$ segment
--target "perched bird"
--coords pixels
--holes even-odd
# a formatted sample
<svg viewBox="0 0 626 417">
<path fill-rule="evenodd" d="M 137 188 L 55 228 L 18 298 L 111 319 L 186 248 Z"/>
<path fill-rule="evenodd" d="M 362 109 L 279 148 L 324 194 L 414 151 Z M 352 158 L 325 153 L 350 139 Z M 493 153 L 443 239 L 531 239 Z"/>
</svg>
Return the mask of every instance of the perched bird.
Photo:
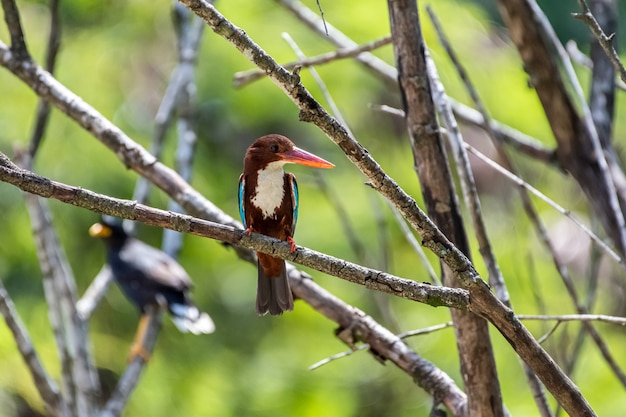
<svg viewBox="0 0 626 417">
<path fill-rule="evenodd" d="M 291 251 L 294 252 L 296 247 L 293 237 L 298 217 L 298 189 L 294 174 L 284 172 L 283 168 L 285 164 L 291 163 L 318 168 L 333 168 L 334 165 L 310 153 L 298 148 L 286 137 L 274 133 L 259 138 L 248 148 L 244 160 L 244 172 L 240 175 L 238 196 L 240 216 L 248 234 L 254 232 L 289 242 Z M 260 316 L 265 314 L 278 315 L 285 311 L 293 311 L 293 297 L 288 282 L 285 261 L 258 252 L 258 281 L 256 311 Z"/>
<path fill-rule="evenodd" d="M 191 280 L 186 272 L 175 260 L 165 253 L 127 234 L 119 220 L 108 216 L 103 216 L 102 221 L 91 226 L 89 232 L 91 236 L 102 238 L 106 244 L 107 254 L 107 262 L 117 283 L 128 298 L 137 306 L 142 314 L 130 357 L 141 356 L 148 361 L 149 355 L 144 348 L 144 338 L 149 316 L 145 314 L 148 305 L 156 305 L 160 308 L 167 308 L 174 323 L 181 332 L 190 332 L 194 334 L 212 333 L 215 327 L 211 318 L 196 307 L 190 299 L 188 293 L 192 286 Z"/>
</svg>

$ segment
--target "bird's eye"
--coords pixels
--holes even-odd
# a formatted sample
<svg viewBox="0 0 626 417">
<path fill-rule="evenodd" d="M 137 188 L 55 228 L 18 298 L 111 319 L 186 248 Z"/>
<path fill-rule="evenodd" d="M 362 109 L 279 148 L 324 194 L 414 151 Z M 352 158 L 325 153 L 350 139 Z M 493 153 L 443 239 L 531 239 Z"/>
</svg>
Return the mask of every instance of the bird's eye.
<svg viewBox="0 0 626 417">
<path fill-rule="evenodd" d="M 272 144 L 270 147 L 271 152 L 276 153 L 278 152 L 278 145 L 276 144 Z"/>
</svg>

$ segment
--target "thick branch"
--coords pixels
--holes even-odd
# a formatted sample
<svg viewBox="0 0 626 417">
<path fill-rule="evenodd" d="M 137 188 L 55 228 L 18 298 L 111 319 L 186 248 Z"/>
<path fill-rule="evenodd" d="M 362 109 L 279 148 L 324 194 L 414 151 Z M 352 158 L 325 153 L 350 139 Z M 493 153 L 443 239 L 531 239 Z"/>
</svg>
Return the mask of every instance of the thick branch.
<svg viewBox="0 0 626 417">
<path fill-rule="evenodd" d="M 439 130 L 425 58 L 425 46 L 422 36 L 417 5 L 414 0 L 388 0 L 388 6 L 400 87 L 406 116 L 406 122 L 416 168 L 423 196 L 430 216 L 445 235 L 469 258 L 470 251 L 443 143 Z M 468 416 L 504 416 L 504 410 L 487 320 L 475 315 L 458 311 L 452 311 L 462 375 L 468 399 Z M 461 285 L 448 268 L 443 268 L 443 283 L 448 286 L 457 286 Z"/>
</svg>

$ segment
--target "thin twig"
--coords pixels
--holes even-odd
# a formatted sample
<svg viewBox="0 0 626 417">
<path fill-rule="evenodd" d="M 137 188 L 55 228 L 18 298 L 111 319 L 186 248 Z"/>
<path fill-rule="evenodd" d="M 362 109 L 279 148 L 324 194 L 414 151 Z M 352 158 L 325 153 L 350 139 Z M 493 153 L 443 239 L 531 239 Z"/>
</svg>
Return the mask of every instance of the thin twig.
<svg viewBox="0 0 626 417">
<path fill-rule="evenodd" d="M 321 360 L 309 366 L 308 370 L 312 371 L 336 360 L 349 356 L 358 351 L 371 348 L 369 344 L 365 343 L 356 347 L 356 349 L 342 352 Z M 448 322 L 436 325 L 421 329 L 404 332 L 397 335 L 398 339 L 407 339 L 405 338 L 428 334 L 451 327 L 454 324 L 451 322 Z"/>
<path fill-rule="evenodd" d="M 597 246 L 620 266 L 626 271 L 626 263 L 618 254 L 590 229 L 574 216 L 571 211 L 566 209 L 518 176 L 509 171 L 505 168 L 467 143 L 464 144 L 468 151 L 489 166 L 520 187 L 531 193 L 545 202 L 558 212 L 569 219 L 594 242 Z"/>
<path fill-rule="evenodd" d="M 176 70 L 180 73 L 179 78 L 185 81 L 180 82 L 178 96 L 176 103 L 178 118 L 178 144 L 176 150 L 175 162 L 176 170 L 186 182 L 191 183 L 193 163 L 197 138 L 195 130 L 194 116 L 196 112 L 196 95 L 195 64 L 205 26 L 203 21 L 180 4 L 175 3 L 174 8 L 180 22 L 178 33 L 179 63 Z M 175 259 L 182 247 L 183 237 L 181 233 L 165 229 L 163 236 L 162 249 Z M 168 204 L 168 211 L 183 212 L 183 208 L 171 198 Z"/>
<path fill-rule="evenodd" d="M 531 3 L 532 8 L 537 22 L 542 28 L 549 40 L 555 48 L 563 65 L 567 76 L 575 94 L 578 102 L 582 109 L 584 125 L 587 131 L 593 150 L 593 155 L 589 155 L 597 164 L 600 174 L 598 179 L 603 182 L 606 188 L 609 207 L 613 218 L 617 226 L 617 230 L 611 231 L 606 230 L 609 235 L 611 232 L 615 233 L 615 246 L 626 253 L 626 221 L 622 212 L 618 198 L 615 181 L 611 175 L 608 162 L 597 132 L 590 109 L 585 98 L 584 92 L 579 80 L 567 53 L 546 16 L 536 3 Z M 626 374 L 622 382 L 626 387 Z"/>
<path fill-rule="evenodd" d="M 575 286 L 566 268 L 557 257 L 553 246 L 547 235 L 545 228 L 536 214 L 531 212 L 531 219 L 541 239 L 546 247 L 552 255 L 552 259 L 566 289 L 578 313 L 583 314 L 587 313 L 585 306 L 581 303 Z M 589 236 L 601 247 L 605 248 L 605 252 L 612 256 L 618 258 L 617 262 L 622 268 L 626 268 L 626 266 L 621 258 L 605 244 L 590 230 L 580 222 L 576 220 L 570 213 L 559 206 L 550 199 L 540 193 L 531 186 L 510 173 L 504 175 L 515 182 L 522 189 L 529 191 L 538 196 L 571 220 Z M 626 375 L 610 352 L 608 347 L 595 328 L 589 322 L 583 322 L 583 326 L 597 346 L 605 360 L 622 385 L 626 386 Z M 466 146 L 470 152 L 494 168 L 497 164 L 481 153 L 466 143 Z M 502 168 L 499 172 L 504 173 Z"/>
<path fill-rule="evenodd" d="M 522 320 L 558 321 L 563 322 L 574 321 L 579 322 L 596 321 L 619 325 L 622 326 L 626 326 L 626 317 L 622 317 L 594 314 L 579 314 L 557 315 L 527 315 L 521 314 L 516 316 Z"/>
<path fill-rule="evenodd" d="M 494 288 L 496 294 L 501 301 L 510 307 L 511 306 L 509 294 L 490 242 L 482 213 L 482 209 L 476 185 L 466 150 L 463 144 L 463 139 L 451 109 L 443 84 L 440 79 L 437 69 L 428 49 L 425 49 L 425 53 L 428 73 L 433 93 L 433 99 L 447 131 L 447 135 L 452 151 L 458 173 L 461 180 L 462 191 L 466 205 L 469 209 L 479 246 L 479 251 L 488 270 L 489 282 Z M 432 19 L 434 15 L 428 5 L 427 10 Z"/>
<path fill-rule="evenodd" d="M 356 57 L 362 53 L 374 50 L 389 44 L 393 41 L 390 36 L 381 38 L 365 44 L 352 47 L 341 48 L 335 51 L 319 55 L 314 57 L 302 58 L 297 61 L 283 64 L 284 69 L 292 70 L 297 67 L 305 68 L 322 65 L 346 58 Z M 234 73 L 233 82 L 235 88 L 241 88 L 252 82 L 261 79 L 267 75 L 258 69 L 251 70 Z"/>
<path fill-rule="evenodd" d="M 591 12 L 585 0 L 578 0 L 578 2 L 584 13 L 571 13 L 575 18 L 580 20 L 587 24 L 612 63 L 619 75 L 621 80 L 626 83 L 626 69 L 620 60 L 616 50 L 613 46 L 613 40 L 615 37 L 615 32 L 609 36 L 606 35 Z"/>
<path fill-rule="evenodd" d="M 570 40 L 566 42 L 565 47 L 571 59 L 576 63 L 589 70 L 593 69 L 593 61 L 578 48 L 578 44 L 574 40 Z M 615 86 L 622 91 L 626 91 L 626 83 L 617 77 L 615 80 Z"/>
<path fill-rule="evenodd" d="M 431 282 L 436 285 L 442 285 L 439 277 L 432 266 L 420 244 L 402 216 L 396 208 L 385 199 L 393 214 L 407 241 L 419 257 L 430 278 Z"/>
<path fill-rule="evenodd" d="M 77 311 L 82 320 L 87 321 L 91 316 L 106 293 L 108 288 L 113 281 L 113 276 L 108 265 L 104 265 L 89 286 L 81 298 L 77 303 Z"/>
</svg>

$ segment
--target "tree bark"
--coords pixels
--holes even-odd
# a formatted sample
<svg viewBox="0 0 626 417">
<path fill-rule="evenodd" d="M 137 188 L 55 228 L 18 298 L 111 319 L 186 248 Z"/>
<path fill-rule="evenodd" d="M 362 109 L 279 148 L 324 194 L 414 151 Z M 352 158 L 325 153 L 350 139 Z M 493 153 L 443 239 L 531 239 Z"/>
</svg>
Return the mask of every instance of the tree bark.
<svg viewBox="0 0 626 417">
<path fill-rule="evenodd" d="M 388 6 L 399 82 L 416 169 L 429 216 L 445 235 L 469 258 L 470 251 L 461 216 L 455 190 L 439 130 L 427 72 L 423 41 L 416 2 L 411 0 L 388 0 Z M 487 321 L 471 313 L 453 310 L 452 314 L 465 389 L 468 396 L 468 416 L 503 416 L 504 412 L 500 388 L 489 333 Z M 448 267 L 442 267 L 444 285 L 455 287 L 460 285 Z"/>
</svg>

